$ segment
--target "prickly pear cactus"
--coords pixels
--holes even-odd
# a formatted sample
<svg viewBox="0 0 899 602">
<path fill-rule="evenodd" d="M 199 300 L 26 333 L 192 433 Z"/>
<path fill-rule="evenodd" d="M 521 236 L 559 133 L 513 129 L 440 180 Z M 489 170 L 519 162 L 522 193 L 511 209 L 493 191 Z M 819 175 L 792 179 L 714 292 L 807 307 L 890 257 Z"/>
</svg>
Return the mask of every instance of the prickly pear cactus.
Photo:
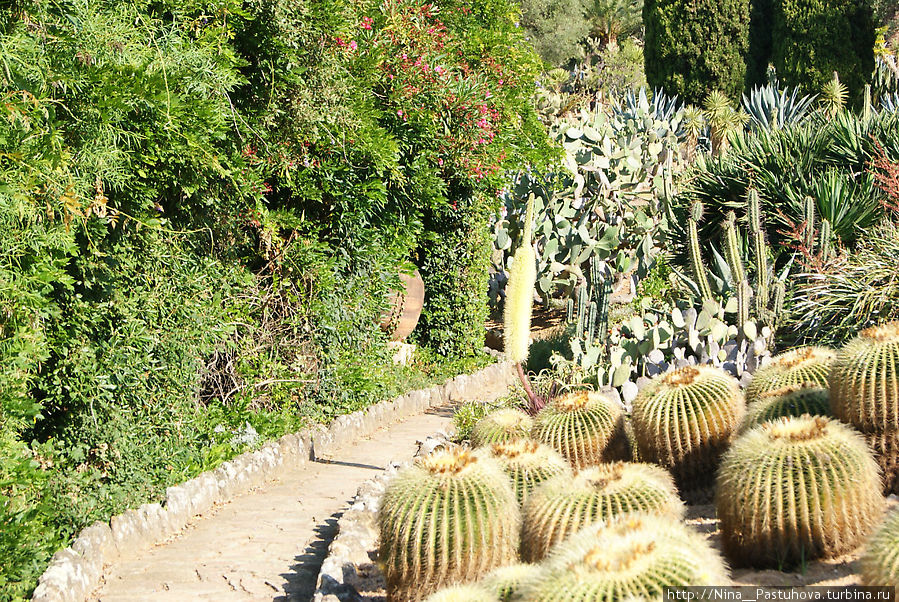
<svg viewBox="0 0 899 602">
<path fill-rule="evenodd" d="M 542 565 L 542 578 L 527 583 L 522 590 L 522 599 L 532 602 L 593 602 L 634 599 L 662 601 L 665 586 L 724 585 L 730 583 L 727 568 L 721 557 L 700 534 L 692 531 L 686 526 L 667 517 L 641 515 L 620 517 L 610 522 L 590 525 L 557 547 Z"/>
<path fill-rule="evenodd" d="M 899 321 L 867 328 L 838 352 L 830 373 L 830 385 L 833 410 L 835 416 L 867 433 L 879 433 L 899 430 Z"/>
<path fill-rule="evenodd" d="M 823 387 L 828 387 L 828 377 L 831 365 L 836 356 L 836 352 L 826 347 L 801 347 L 773 357 L 770 362 L 756 372 L 746 389 L 746 401 L 750 404 L 758 400 L 762 393 L 805 382 L 811 382 Z"/>
<path fill-rule="evenodd" d="M 865 329 L 854 339 L 838 352 L 832 366 L 829 379 L 832 411 L 837 418 L 852 425 L 864 433 L 875 452 L 875 456 L 883 471 L 883 485 L 886 492 L 899 492 L 899 321 Z"/>
<path fill-rule="evenodd" d="M 498 596 L 500 602 L 510 602 L 521 590 L 523 585 L 528 582 L 540 578 L 541 570 L 538 565 L 522 563 L 517 563 L 496 569 L 483 578 L 478 584 Z"/>
<path fill-rule="evenodd" d="M 570 466 L 563 456 L 551 448 L 530 440 L 520 439 L 512 442 L 494 444 L 486 448 L 486 453 L 492 458 L 499 462 L 506 474 L 511 478 L 518 502 L 522 504 L 527 497 L 536 486 L 553 477 L 560 475 L 565 475 L 570 478 L 572 473 Z"/>
<path fill-rule="evenodd" d="M 630 455 L 624 430 L 624 416 L 621 407 L 615 402 L 596 392 L 578 391 L 565 394 L 551 401 L 535 418 L 531 434 L 532 438 L 553 448 L 563 455 L 575 469 L 609 461 L 629 459 Z"/>
<path fill-rule="evenodd" d="M 886 586 L 899 587 L 899 510 L 894 510 L 889 514 L 870 539 L 860 560 L 861 570 L 861 581 L 863 585 L 874 586 Z"/>
<path fill-rule="evenodd" d="M 478 585 L 471 584 L 469 585 L 458 585 L 449 587 L 441 590 L 428 597 L 425 602 L 501 602 L 500 599 L 489 590 Z"/>
<path fill-rule="evenodd" d="M 462 449 L 432 453 L 399 472 L 388 485 L 383 497 L 379 513 L 380 540 L 379 553 L 384 569 L 389 599 L 396 602 L 419 601 L 441 587 L 456 583 L 474 581 L 494 568 L 516 561 L 520 518 L 518 506 L 509 480 L 498 463 Z"/>
<path fill-rule="evenodd" d="M 533 425 L 532 419 L 522 411 L 512 408 L 501 408 L 490 413 L 476 423 L 471 433 L 471 443 L 473 447 L 479 447 L 496 443 L 511 441 L 522 438 L 527 438 Z"/>
<path fill-rule="evenodd" d="M 815 382 L 805 382 L 763 392 L 756 401 L 748 405 L 746 415 L 739 430 L 743 432 L 761 423 L 778 418 L 790 416 L 800 416 L 804 414 L 826 416 L 830 415 L 830 395 L 828 389 Z"/>
<path fill-rule="evenodd" d="M 581 470 L 574 478 L 558 477 L 550 480 L 534 490 L 525 503 L 522 512 L 521 556 L 525 561 L 534 562 L 541 560 L 551 548 L 586 525 L 624 514 L 645 513 L 664 515 L 676 520 L 682 518 L 685 509 L 668 472 L 654 465 L 620 462 L 600 465 Z"/>
<path fill-rule="evenodd" d="M 744 399 L 736 379 L 721 369 L 709 366 L 689 366 L 656 377 L 642 390 L 633 403 L 632 422 L 641 457 L 646 461 L 656 463 L 670 470 L 683 496 L 689 500 L 701 500 L 710 496 L 711 478 L 715 471 L 720 455 L 728 445 L 744 413 Z"/>
<path fill-rule="evenodd" d="M 862 437 L 848 426 L 824 417 L 807 416 L 780 418 L 757 426 L 738 439 L 723 457 L 718 475 L 716 505 L 725 552 L 736 564 L 760 567 L 787 567 L 815 558 L 831 558 L 854 549 L 870 532 L 880 519 L 885 504 L 880 489 L 879 469 Z"/>
</svg>

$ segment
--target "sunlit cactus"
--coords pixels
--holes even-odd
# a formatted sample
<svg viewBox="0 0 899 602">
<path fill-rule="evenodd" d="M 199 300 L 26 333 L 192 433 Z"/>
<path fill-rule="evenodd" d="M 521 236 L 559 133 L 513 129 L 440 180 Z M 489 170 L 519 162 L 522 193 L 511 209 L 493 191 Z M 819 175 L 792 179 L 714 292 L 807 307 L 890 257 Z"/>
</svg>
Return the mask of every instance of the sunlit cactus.
<svg viewBox="0 0 899 602">
<path fill-rule="evenodd" d="M 778 419 L 755 427 L 736 440 L 722 459 L 717 482 L 716 506 L 725 552 L 735 563 L 750 566 L 784 568 L 816 558 L 831 558 L 847 552 L 858 546 L 880 519 L 884 504 L 880 488 L 879 470 L 862 437 L 849 427 L 826 417 L 805 415 Z"/>
<path fill-rule="evenodd" d="M 899 587 L 899 510 L 895 510 L 890 513 L 868 541 L 864 552 L 860 559 L 861 571 L 861 581 L 863 585 Z"/>
<path fill-rule="evenodd" d="M 629 459 L 630 455 L 624 429 L 624 412 L 617 403 L 596 392 L 578 391 L 565 394 L 555 399 L 536 415 L 531 434 L 532 438 L 553 448 L 563 455 L 573 467 L 580 468 L 609 461 Z"/>
<path fill-rule="evenodd" d="M 808 382 L 786 386 L 762 393 L 755 402 L 749 404 L 746 415 L 739 430 L 745 431 L 761 423 L 778 418 L 790 416 L 800 416 L 804 414 L 825 416 L 830 415 L 830 397 L 828 389 L 816 383 Z"/>
<path fill-rule="evenodd" d="M 532 562 L 541 560 L 552 547 L 588 524 L 606 520 L 619 515 L 631 513 L 648 513 L 664 515 L 676 521 L 684 515 L 684 508 L 670 475 L 663 469 L 654 465 L 619 462 L 595 466 L 582 470 L 573 478 L 557 477 L 546 482 L 534 490 L 525 502 L 522 512 L 521 555 L 525 561 Z"/>
<path fill-rule="evenodd" d="M 542 564 L 541 578 L 524 584 L 521 599 L 531 602 L 595 602 L 615 600 L 664 600 L 664 587 L 729 585 L 730 581 L 726 565 L 720 556 L 701 535 L 669 517 L 645 516 L 622 516 L 608 523 L 590 525 L 558 546 Z"/>
<path fill-rule="evenodd" d="M 540 578 L 541 571 L 539 565 L 518 563 L 496 569 L 484 577 L 478 584 L 487 589 L 497 596 L 501 602 L 511 602 L 520 591 L 523 585 L 528 582 Z"/>
<path fill-rule="evenodd" d="M 442 587 L 476 580 L 494 568 L 516 561 L 520 518 L 518 506 L 508 477 L 497 462 L 462 449 L 434 453 L 419 460 L 414 465 L 400 471 L 388 485 L 383 497 L 379 513 L 380 538 L 379 555 L 383 564 L 389 599 L 395 602 L 418 601 Z"/>
<path fill-rule="evenodd" d="M 828 377 L 833 360 L 836 356 L 836 352 L 831 349 L 823 347 L 801 347 L 776 356 L 768 364 L 756 371 L 745 392 L 747 403 L 751 404 L 758 400 L 762 393 L 775 390 L 787 386 L 800 384 L 805 382 L 816 383 L 823 387 L 828 387 Z"/>
<path fill-rule="evenodd" d="M 472 431 L 471 438 L 472 446 L 477 447 L 529 437 L 528 436 L 533 424 L 533 419 L 520 410 L 509 408 L 501 408 L 490 413 L 476 423 Z"/>
<path fill-rule="evenodd" d="M 683 496 L 689 501 L 709 497 L 712 480 L 720 455 L 729 444 L 745 410 L 743 396 L 736 379 L 721 369 L 710 366 L 689 366 L 656 377 L 638 394 L 633 403 L 632 418 L 636 440 L 642 460 L 658 464 L 670 470 Z"/>
<path fill-rule="evenodd" d="M 487 454 L 498 462 L 506 473 L 511 478 L 518 502 L 521 504 L 535 487 L 546 480 L 559 475 L 571 476 L 572 472 L 570 466 L 563 456 L 548 446 L 529 440 L 520 439 L 515 441 L 495 444 L 485 448 Z"/>
<path fill-rule="evenodd" d="M 829 379 L 832 411 L 835 416 L 862 431 L 875 451 L 875 456 L 883 471 L 884 491 L 899 491 L 899 450 L 896 443 L 899 436 L 899 321 L 865 329 L 838 352 L 832 366 Z"/>
<path fill-rule="evenodd" d="M 425 602 L 503 602 L 489 590 L 476 584 L 466 584 L 447 587 L 437 592 L 428 597 Z"/>
</svg>

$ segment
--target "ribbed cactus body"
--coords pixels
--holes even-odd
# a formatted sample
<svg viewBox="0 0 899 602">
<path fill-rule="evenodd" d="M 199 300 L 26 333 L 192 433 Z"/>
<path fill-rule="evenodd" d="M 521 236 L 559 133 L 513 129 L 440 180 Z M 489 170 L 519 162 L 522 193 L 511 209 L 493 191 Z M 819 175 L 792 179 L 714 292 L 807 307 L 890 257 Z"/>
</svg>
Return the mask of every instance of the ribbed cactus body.
<svg viewBox="0 0 899 602">
<path fill-rule="evenodd" d="M 728 445 L 745 411 L 743 395 L 736 380 L 721 369 L 709 366 L 690 366 L 655 377 L 634 400 L 632 415 L 635 436 L 642 460 L 658 464 L 670 470 L 683 496 L 689 500 L 701 499 L 708 496 L 720 455 Z"/>
<path fill-rule="evenodd" d="M 507 475 L 511 478 L 518 502 L 522 504 L 533 489 L 541 483 L 551 478 L 561 475 L 571 476 L 572 470 L 566 459 L 553 449 L 545 445 L 529 440 L 520 439 L 515 441 L 495 444 L 486 448 L 486 453 L 500 464 Z"/>
<path fill-rule="evenodd" d="M 537 269 L 536 253 L 531 241 L 531 237 L 535 198 L 532 194 L 528 199 L 523 233 L 520 245 L 514 254 L 508 276 L 504 309 L 504 352 L 508 360 L 514 363 L 522 363 L 527 359 L 530 343 L 530 328 Z"/>
<path fill-rule="evenodd" d="M 741 432 L 767 421 L 789 416 L 800 416 L 804 414 L 826 416 L 830 415 L 830 397 L 828 389 L 816 383 L 807 382 L 794 385 L 790 385 L 762 393 L 755 402 L 749 404 L 746 415 L 740 428 Z"/>
<path fill-rule="evenodd" d="M 757 401 L 762 393 L 793 385 L 798 385 L 805 382 L 816 383 L 823 387 L 827 387 L 831 365 L 837 353 L 829 348 L 821 347 L 801 347 L 776 356 L 768 364 L 756 371 L 746 390 L 746 402 L 751 404 Z"/>
<path fill-rule="evenodd" d="M 852 550 L 860 543 L 880 518 L 885 503 L 880 491 L 879 470 L 861 436 L 850 428 L 836 421 L 824 417 L 807 416 L 778 419 L 755 427 L 739 438 L 723 457 L 718 476 L 716 506 L 725 551 L 732 560 L 742 565 L 782 568 L 816 558 L 830 558 Z"/>
<path fill-rule="evenodd" d="M 705 538 L 682 524 L 667 517 L 643 516 L 623 516 L 607 524 L 599 523 L 587 527 L 557 547 L 542 565 L 541 579 L 526 583 L 521 598 L 530 602 L 593 602 L 634 599 L 662 601 L 665 586 L 726 585 L 730 583 L 727 567 L 717 552 L 709 546 Z"/>
<path fill-rule="evenodd" d="M 854 426 L 864 433 L 874 449 L 877 460 L 883 469 L 883 485 L 885 491 L 899 492 L 899 449 L 896 442 L 899 437 L 899 322 L 892 322 L 864 330 L 837 353 L 829 375 L 832 413 L 838 418 Z"/>
<path fill-rule="evenodd" d="M 574 478 L 558 477 L 550 480 L 534 490 L 525 502 L 522 513 L 521 557 L 527 562 L 539 561 L 557 544 L 587 525 L 628 513 L 647 513 L 665 515 L 677 521 L 684 515 L 684 508 L 670 475 L 664 470 L 654 465 L 619 462 L 595 466 L 580 471 Z"/>
<path fill-rule="evenodd" d="M 489 590 L 478 585 L 459 585 L 448 587 L 437 592 L 427 598 L 425 602 L 501 602 L 500 599 Z"/>
<path fill-rule="evenodd" d="M 478 584 L 487 589 L 497 596 L 501 602 L 511 602 L 521 590 L 524 584 L 540 578 L 541 570 L 538 565 L 519 563 L 497 568 L 484 577 Z"/>
<path fill-rule="evenodd" d="M 899 322 L 892 322 L 884 325 L 863 330 L 859 335 L 838 352 L 830 373 L 831 400 L 835 416 L 867 433 L 892 431 L 899 430 Z"/>
<path fill-rule="evenodd" d="M 401 470 L 389 484 L 383 497 L 379 513 L 380 540 L 379 555 L 383 564 L 389 597 L 393 602 L 418 601 L 441 587 L 456 583 L 474 581 L 494 568 L 516 561 L 520 516 L 517 502 L 508 478 L 498 463 L 463 450 L 452 450 L 432 454 Z"/>
<path fill-rule="evenodd" d="M 553 400 L 536 415 L 531 434 L 532 438 L 551 447 L 563 455 L 573 467 L 580 468 L 609 461 L 629 459 L 629 453 L 624 428 L 624 413 L 617 403 L 596 392 L 579 391 L 565 394 Z"/>
<path fill-rule="evenodd" d="M 899 587 L 899 510 L 894 510 L 887 517 L 868 541 L 864 552 L 860 559 L 862 584 L 870 586 L 884 586 Z"/>
<path fill-rule="evenodd" d="M 490 413 L 476 423 L 472 430 L 471 439 L 472 446 L 479 447 L 528 437 L 533 424 L 531 417 L 519 410 L 511 408 L 501 408 Z"/>
</svg>

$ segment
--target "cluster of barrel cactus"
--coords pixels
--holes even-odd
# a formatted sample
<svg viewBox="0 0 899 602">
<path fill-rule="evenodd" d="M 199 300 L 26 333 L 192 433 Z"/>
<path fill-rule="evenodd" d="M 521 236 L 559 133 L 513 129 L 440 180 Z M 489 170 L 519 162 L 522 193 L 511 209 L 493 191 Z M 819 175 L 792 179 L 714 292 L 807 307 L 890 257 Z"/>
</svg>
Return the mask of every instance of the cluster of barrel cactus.
<svg viewBox="0 0 899 602">
<path fill-rule="evenodd" d="M 391 600 L 472 601 L 541 601 L 626 599 L 661 599 L 663 586 L 728 585 L 728 568 L 704 538 L 683 524 L 684 503 L 713 494 L 724 555 L 735 565 L 783 569 L 818 558 L 832 558 L 858 548 L 875 531 L 885 508 L 881 467 L 897 466 L 896 446 L 871 449 L 869 442 L 899 437 L 899 322 L 867 329 L 842 349 L 798 348 L 776 357 L 756 374 L 744 394 L 737 380 L 720 367 L 690 366 L 655 376 L 637 395 L 629 418 L 617 403 L 599 393 L 574 390 L 549 401 L 531 423 L 503 409 L 487 416 L 480 428 L 485 433 L 497 432 L 496 424 L 515 423 L 500 436 L 478 436 L 473 452 L 464 447 L 432 454 L 397 475 L 385 494 L 380 512 L 381 556 Z M 899 516 L 897 512 L 871 537 L 861 562 L 865 584 L 896 584 L 899 579 Z M 634 451 L 624 444 L 625 421 L 633 430 Z M 896 476 L 887 474 L 887 490 Z"/>
</svg>

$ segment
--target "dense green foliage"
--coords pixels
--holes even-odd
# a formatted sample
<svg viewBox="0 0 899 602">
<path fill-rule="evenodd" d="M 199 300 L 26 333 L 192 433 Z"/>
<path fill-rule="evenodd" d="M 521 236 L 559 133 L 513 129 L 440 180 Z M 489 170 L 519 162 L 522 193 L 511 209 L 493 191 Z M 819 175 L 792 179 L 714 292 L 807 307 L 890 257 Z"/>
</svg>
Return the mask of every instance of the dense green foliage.
<svg viewBox="0 0 899 602">
<path fill-rule="evenodd" d="M 563 65 L 571 59 L 584 55 L 580 43 L 590 31 L 590 24 L 585 17 L 588 6 L 586 0 L 521 0 L 521 25 L 526 32 L 527 39 L 532 43 L 545 63 L 551 66 Z"/>
<path fill-rule="evenodd" d="M 771 27 L 771 60 L 784 84 L 798 86 L 809 92 L 817 92 L 836 72 L 849 89 L 851 98 L 860 99 L 865 84 L 869 82 L 874 66 L 874 49 L 875 35 L 873 13 L 870 0 L 781 0 L 774 3 Z"/>
<path fill-rule="evenodd" d="M 438 7 L 405 0 L 390 3 L 274 0 L 38 0 L 5 9 L 0 31 L 0 327 L 0 600 L 26 597 L 51 554 L 83 525 L 159 497 L 165 488 L 262 441 L 313 420 L 328 420 L 480 360 L 488 220 L 504 169 L 545 155 L 542 131 L 528 100 L 537 68 L 505 1 L 447 2 Z M 416 261 L 431 284 L 422 339 L 430 345 L 415 368 L 394 368 L 377 322 L 401 265 Z"/>
<path fill-rule="evenodd" d="M 732 99 L 737 99 L 743 90 L 746 70 L 745 57 L 748 50 L 749 0 L 645 0 L 642 18 L 645 26 L 645 65 L 647 81 L 654 88 L 663 88 L 668 95 L 676 95 L 683 101 L 696 104 L 701 103 L 710 91 L 719 90 Z"/>
</svg>

